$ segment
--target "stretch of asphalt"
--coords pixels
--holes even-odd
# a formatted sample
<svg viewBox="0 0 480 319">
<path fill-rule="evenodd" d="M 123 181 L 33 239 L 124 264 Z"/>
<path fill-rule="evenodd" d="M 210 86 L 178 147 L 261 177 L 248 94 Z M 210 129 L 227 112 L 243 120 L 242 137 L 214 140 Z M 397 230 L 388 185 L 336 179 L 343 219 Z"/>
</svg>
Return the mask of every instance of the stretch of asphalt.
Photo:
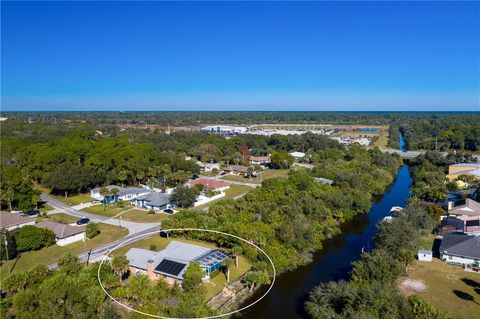
<svg viewBox="0 0 480 319">
<path fill-rule="evenodd" d="M 116 246 L 126 242 L 134 242 L 144 238 L 141 236 L 149 233 L 160 230 L 160 223 L 142 223 L 125 221 L 87 213 L 73 208 L 51 197 L 46 194 L 42 193 L 41 197 L 42 201 L 46 202 L 55 209 L 71 216 L 79 218 L 88 218 L 92 221 L 126 228 L 129 232 L 128 235 L 122 238 L 91 250 L 89 260 L 98 260 L 109 251 Z M 77 256 L 83 262 L 87 261 L 88 256 L 88 252 L 85 252 Z M 54 269 L 58 268 L 58 264 L 53 264 L 48 267 Z"/>
</svg>

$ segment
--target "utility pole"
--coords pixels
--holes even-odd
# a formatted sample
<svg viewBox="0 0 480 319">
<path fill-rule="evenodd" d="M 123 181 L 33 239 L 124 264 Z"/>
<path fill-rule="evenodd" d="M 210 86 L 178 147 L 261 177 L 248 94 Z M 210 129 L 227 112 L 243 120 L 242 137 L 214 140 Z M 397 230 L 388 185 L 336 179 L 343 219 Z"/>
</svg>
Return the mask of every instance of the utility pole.
<svg viewBox="0 0 480 319">
<path fill-rule="evenodd" d="M 87 255 L 87 259 L 86 264 L 88 267 L 90 257 L 91 255 L 92 249 L 90 249 Z"/>
<path fill-rule="evenodd" d="M 6 253 L 7 267 L 10 274 L 11 272 L 11 270 L 9 264 L 8 266 L 9 262 L 8 245 L 6 234 L 5 232 L 4 235 L 4 242 Z"/>
</svg>

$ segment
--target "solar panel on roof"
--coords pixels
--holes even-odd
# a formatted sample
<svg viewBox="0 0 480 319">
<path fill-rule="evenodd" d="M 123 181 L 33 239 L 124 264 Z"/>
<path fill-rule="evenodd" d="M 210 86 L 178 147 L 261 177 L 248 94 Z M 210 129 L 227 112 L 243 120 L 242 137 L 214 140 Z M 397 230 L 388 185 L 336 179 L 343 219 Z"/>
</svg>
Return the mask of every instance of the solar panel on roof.
<svg viewBox="0 0 480 319">
<path fill-rule="evenodd" d="M 177 275 L 187 266 L 186 264 L 173 261 L 167 259 L 163 259 L 160 263 L 155 269 L 155 271 L 161 272 L 175 276 L 179 276 Z"/>
</svg>

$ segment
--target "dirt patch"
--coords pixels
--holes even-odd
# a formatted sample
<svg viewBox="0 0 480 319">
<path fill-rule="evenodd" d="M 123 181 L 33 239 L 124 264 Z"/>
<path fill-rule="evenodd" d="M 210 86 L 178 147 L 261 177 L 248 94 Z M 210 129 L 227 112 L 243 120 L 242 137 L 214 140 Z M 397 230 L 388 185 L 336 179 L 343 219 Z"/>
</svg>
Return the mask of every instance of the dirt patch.
<svg viewBox="0 0 480 319">
<path fill-rule="evenodd" d="M 426 286 L 423 282 L 416 280 L 408 278 L 400 281 L 399 286 L 398 286 L 401 292 L 407 297 L 415 293 L 419 292 L 423 292 L 427 290 Z"/>
</svg>

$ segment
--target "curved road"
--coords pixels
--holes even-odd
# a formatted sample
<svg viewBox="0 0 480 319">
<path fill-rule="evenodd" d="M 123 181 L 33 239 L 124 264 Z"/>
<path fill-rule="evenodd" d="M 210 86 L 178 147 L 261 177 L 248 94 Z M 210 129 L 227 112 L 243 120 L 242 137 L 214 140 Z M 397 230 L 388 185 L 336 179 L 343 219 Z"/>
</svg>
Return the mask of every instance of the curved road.
<svg viewBox="0 0 480 319">
<path fill-rule="evenodd" d="M 123 227 L 128 229 L 129 234 L 121 239 L 114 241 L 91 250 L 90 260 L 94 260 L 98 259 L 111 249 L 116 246 L 135 237 L 155 231 L 160 230 L 160 223 L 141 223 L 125 221 L 96 215 L 77 210 L 51 197 L 44 193 L 41 194 L 41 199 L 57 210 L 69 215 L 79 218 L 85 217 L 95 222 L 103 223 Z M 79 255 L 78 256 L 82 262 L 87 260 L 88 253 L 86 252 Z M 54 269 L 58 268 L 58 264 L 53 264 L 48 267 Z M 143 238 L 139 238 L 131 241 L 133 242 Z"/>
</svg>

